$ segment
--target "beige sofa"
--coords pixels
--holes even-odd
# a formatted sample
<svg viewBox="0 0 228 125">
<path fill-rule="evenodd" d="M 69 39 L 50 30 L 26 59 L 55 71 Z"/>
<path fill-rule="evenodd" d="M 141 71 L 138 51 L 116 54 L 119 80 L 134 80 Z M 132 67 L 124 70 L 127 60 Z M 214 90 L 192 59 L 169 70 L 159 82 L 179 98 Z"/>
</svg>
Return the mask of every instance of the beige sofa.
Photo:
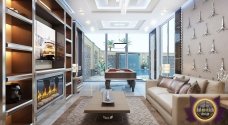
<svg viewBox="0 0 228 125">
<path fill-rule="evenodd" d="M 197 81 L 201 88 L 203 83 L 207 82 L 207 86 L 205 88 L 205 93 L 197 94 L 173 94 L 168 92 L 166 88 L 158 87 L 158 80 L 148 80 L 146 83 L 146 98 L 152 105 L 161 115 L 169 125 L 192 125 L 195 123 L 191 123 L 186 120 L 187 116 L 185 112 L 185 108 L 189 107 L 190 103 L 190 98 L 189 100 L 190 95 L 197 98 L 212 97 L 216 97 L 220 94 L 221 99 L 228 99 L 228 95 L 224 94 L 224 90 L 225 86 L 223 82 L 215 81 L 199 78 L 181 75 L 176 74 L 175 76 L 177 77 L 181 77 L 187 79 L 191 79 L 188 81 Z"/>
</svg>

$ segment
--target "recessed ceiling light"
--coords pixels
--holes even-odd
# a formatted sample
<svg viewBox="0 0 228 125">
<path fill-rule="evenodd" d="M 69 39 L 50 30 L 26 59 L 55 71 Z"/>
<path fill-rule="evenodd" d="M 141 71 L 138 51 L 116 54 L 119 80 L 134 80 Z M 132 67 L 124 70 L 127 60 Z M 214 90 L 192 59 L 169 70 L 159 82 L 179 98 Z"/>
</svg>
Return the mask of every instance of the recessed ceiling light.
<svg viewBox="0 0 228 125">
<path fill-rule="evenodd" d="M 90 25 L 92 23 L 90 22 L 92 21 L 88 20 L 87 19 L 86 24 Z"/>
<path fill-rule="evenodd" d="M 161 12 L 160 15 L 162 16 L 166 13 L 163 12 Z"/>
<path fill-rule="evenodd" d="M 149 23 L 153 26 L 158 22 L 155 20 L 153 20 Z"/>
<path fill-rule="evenodd" d="M 81 12 L 85 12 L 83 11 L 85 10 L 79 9 L 80 14 Z"/>
<path fill-rule="evenodd" d="M 85 13 L 84 12 L 80 12 L 80 15 L 85 15 Z"/>
<path fill-rule="evenodd" d="M 166 13 L 168 11 L 165 9 L 163 9 L 163 12 Z"/>
<path fill-rule="evenodd" d="M 95 28 L 94 27 L 90 27 L 90 31 L 94 32 L 95 30 Z"/>
<path fill-rule="evenodd" d="M 150 27 L 145 27 L 144 30 L 146 32 L 148 32 L 149 28 Z"/>
</svg>

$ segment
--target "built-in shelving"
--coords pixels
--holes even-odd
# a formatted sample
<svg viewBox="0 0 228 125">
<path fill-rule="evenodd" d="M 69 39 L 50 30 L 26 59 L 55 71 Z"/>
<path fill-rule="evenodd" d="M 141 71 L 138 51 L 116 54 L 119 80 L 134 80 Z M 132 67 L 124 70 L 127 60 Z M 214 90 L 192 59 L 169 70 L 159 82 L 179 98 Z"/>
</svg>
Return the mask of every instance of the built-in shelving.
<svg viewBox="0 0 228 125">
<path fill-rule="evenodd" d="M 65 64 L 66 69 L 70 69 L 68 70 L 67 70 L 65 74 L 66 78 L 66 99 L 70 98 L 73 93 L 72 83 L 72 79 L 73 75 L 71 70 L 72 66 L 72 19 L 70 15 L 66 12 L 65 15 L 65 23 L 66 21 L 65 28 L 65 54 L 66 52 L 65 58 L 65 62 L 66 66 Z"/>
<path fill-rule="evenodd" d="M 72 19 L 71 15 L 66 12 L 59 4 L 56 0 L 5 0 L 7 1 L 0 0 L 0 7 L 2 7 L 2 13 L 0 13 L 1 24 L 3 27 L 1 32 L 3 36 L 1 38 L 3 45 L 0 49 L 0 54 L 6 54 L 0 59 L 1 64 L 0 68 L 2 72 L 0 73 L 4 74 L 0 82 L 5 83 L 0 86 L 4 93 L 0 94 L 1 98 L 0 102 L 1 106 L 5 107 L 5 110 L 0 113 L 5 114 L 3 119 L 3 124 L 8 125 L 15 125 L 36 124 L 36 118 L 39 111 L 37 109 L 37 105 L 34 100 L 37 100 L 36 94 L 37 90 L 35 90 L 37 87 L 36 82 L 39 75 L 43 75 L 52 73 L 56 73 L 60 72 L 65 73 L 64 84 L 64 93 L 61 97 L 65 96 L 65 99 L 69 99 L 72 95 L 73 82 L 72 81 L 72 57 L 73 59 L 72 50 Z M 33 49 L 36 47 L 36 42 L 37 38 L 36 31 L 37 21 L 38 21 L 48 26 L 54 30 L 56 35 L 55 38 L 55 59 L 51 60 L 45 60 L 43 61 L 35 59 L 36 50 Z M 20 100 L 14 103 L 10 101 L 6 102 L 6 97 L 9 97 L 8 88 L 9 84 L 19 84 L 21 89 L 22 94 Z M 45 63 L 52 68 L 37 68 L 38 63 L 42 65 Z"/>
</svg>

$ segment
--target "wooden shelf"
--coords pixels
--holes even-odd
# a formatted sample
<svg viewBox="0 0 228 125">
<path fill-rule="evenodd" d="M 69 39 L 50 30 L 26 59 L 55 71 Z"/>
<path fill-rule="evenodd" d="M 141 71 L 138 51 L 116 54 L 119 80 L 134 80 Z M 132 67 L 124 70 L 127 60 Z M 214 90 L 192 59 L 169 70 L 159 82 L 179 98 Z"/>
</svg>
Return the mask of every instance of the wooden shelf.
<svg viewBox="0 0 228 125">
<path fill-rule="evenodd" d="M 66 71 L 72 71 L 72 68 L 67 68 Z"/>
<path fill-rule="evenodd" d="M 71 49 L 72 44 L 68 42 L 66 42 L 66 52 L 67 54 L 71 54 L 72 52 L 72 47 Z"/>
<path fill-rule="evenodd" d="M 68 82 L 70 83 L 66 83 L 66 86 L 72 85 L 72 82 Z"/>
<path fill-rule="evenodd" d="M 66 57 L 66 68 L 72 68 L 72 67 L 71 64 L 72 66 L 71 62 L 71 58 L 70 57 Z"/>
<path fill-rule="evenodd" d="M 32 2 L 31 0 L 27 1 L 29 0 L 7 0 L 6 5 L 7 8 L 14 8 L 12 9 L 17 10 L 20 15 L 25 17 L 31 20 L 32 18 Z"/>
<path fill-rule="evenodd" d="M 72 92 L 72 85 L 68 85 L 67 87 L 66 85 L 66 97 L 67 99 L 70 95 L 74 94 Z"/>
<path fill-rule="evenodd" d="M 6 82 L 11 81 L 17 81 L 27 79 L 32 78 L 32 73 L 28 73 L 30 74 L 7 74 L 7 77 Z"/>
<path fill-rule="evenodd" d="M 17 50 L 21 51 L 25 51 L 32 52 L 33 48 L 30 46 L 28 46 L 17 44 L 10 42 L 8 43 L 6 43 L 6 48 L 9 49 Z"/>
<path fill-rule="evenodd" d="M 45 74 L 57 72 L 64 72 L 65 70 L 65 68 L 58 68 L 56 69 L 50 69 L 42 70 L 38 70 L 37 69 L 36 74 Z"/>
<path fill-rule="evenodd" d="M 19 109 L 15 112 L 11 113 L 13 114 L 8 114 L 6 117 L 6 125 L 27 125 L 32 124 L 33 120 L 33 116 L 32 113 L 33 115 L 32 111 L 33 113 L 33 108 L 32 104 L 31 104 L 24 106 L 25 107 Z"/>
<path fill-rule="evenodd" d="M 63 20 L 57 16 L 50 10 L 43 6 L 43 4 L 38 0 L 36 4 L 36 15 L 43 18 L 44 19 L 48 22 L 52 24 L 53 25 L 57 25 L 64 24 Z"/>
<path fill-rule="evenodd" d="M 30 52 L 22 51 L 12 50 L 8 50 L 7 48 L 6 55 L 6 73 L 8 78 L 10 75 L 12 79 L 12 76 L 16 76 L 16 77 L 21 75 L 23 76 L 25 74 L 31 74 L 32 72 L 32 53 Z"/>
<path fill-rule="evenodd" d="M 66 74 L 66 83 L 68 83 L 72 82 L 71 77 L 72 79 L 72 72 L 71 71 L 67 71 Z"/>
<path fill-rule="evenodd" d="M 12 104 L 8 104 L 6 105 L 6 109 L 7 115 L 10 115 L 19 110 L 27 106 L 32 104 L 34 102 L 32 100 L 26 99 L 22 99 L 20 102 Z"/>
<path fill-rule="evenodd" d="M 26 18 L 28 17 L 24 17 L 24 16 L 19 14 L 12 10 L 8 8 L 6 8 L 6 13 L 16 18 L 20 19 L 20 20 L 25 22 L 31 24 L 33 23 L 31 19 Z"/>
<path fill-rule="evenodd" d="M 66 23 L 66 28 L 70 29 L 71 30 L 73 29 L 68 25 Z"/>
<path fill-rule="evenodd" d="M 28 46 L 32 47 L 32 25 L 30 23 L 23 21 L 8 14 L 6 14 L 6 41 L 9 45 L 9 43 L 14 43 L 20 45 Z"/>
<path fill-rule="evenodd" d="M 66 38 L 70 40 L 71 40 L 71 28 L 70 30 L 67 26 L 66 29 Z"/>
<path fill-rule="evenodd" d="M 66 38 L 66 41 L 70 43 L 72 43 L 72 40 Z"/>
<path fill-rule="evenodd" d="M 66 14 L 66 24 L 70 29 L 72 26 L 72 20 L 71 16 L 67 13 Z"/>
<path fill-rule="evenodd" d="M 70 54 L 66 53 L 66 57 L 71 58 L 72 56 L 72 54 Z"/>
</svg>

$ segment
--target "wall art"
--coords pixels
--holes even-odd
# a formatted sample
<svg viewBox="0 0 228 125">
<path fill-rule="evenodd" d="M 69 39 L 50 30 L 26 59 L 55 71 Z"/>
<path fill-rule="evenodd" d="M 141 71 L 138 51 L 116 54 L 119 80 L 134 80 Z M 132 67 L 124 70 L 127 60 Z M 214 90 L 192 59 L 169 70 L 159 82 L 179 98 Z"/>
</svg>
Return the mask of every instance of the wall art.
<svg viewBox="0 0 228 125">
<path fill-rule="evenodd" d="M 197 22 L 199 23 L 203 22 L 202 17 L 201 10 L 199 13 L 199 17 Z"/>
<path fill-rule="evenodd" d="M 222 16 L 222 23 L 220 29 L 217 31 L 219 32 L 227 30 L 226 26 L 225 28 L 224 16 Z"/>
<path fill-rule="evenodd" d="M 196 39 L 195 29 L 194 27 L 193 32 L 192 39 Z"/>
<path fill-rule="evenodd" d="M 204 36 L 208 36 L 209 34 L 208 26 L 207 23 L 205 23 L 206 29 L 204 34 L 202 35 Z"/>
<path fill-rule="evenodd" d="M 212 42 L 211 49 L 209 53 L 212 54 L 218 53 L 217 52 L 215 48 L 215 44 L 214 39 Z"/>
<path fill-rule="evenodd" d="M 191 28 L 191 21 L 189 17 L 188 20 L 188 26 L 187 27 L 188 29 Z"/>
<path fill-rule="evenodd" d="M 203 69 L 203 72 L 210 72 L 208 64 L 208 61 L 206 57 L 205 62 Z"/>
<path fill-rule="evenodd" d="M 193 59 L 192 70 L 195 71 L 196 70 L 195 59 Z"/>
<path fill-rule="evenodd" d="M 187 55 L 190 56 L 191 55 L 190 46 L 189 44 L 188 46 Z"/>
<path fill-rule="evenodd" d="M 199 45 L 197 54 L 199 55 L 203 54 L 202 49 L 201 42 L 199 42 Z"/>
<path fill-rule="evenodd" d="M 195 0 L 193 0 L 193 8 L 191 9 L 195 10 L 196 8 L 196 4 Z"/>
<path fill-rule="evenodd" d="M 217 14 L 215 10 L 214 0 L 212 0 L 212 6 L 211 15 L 208 17 L 213 17 L 217 15 Z"/>
</svg>

